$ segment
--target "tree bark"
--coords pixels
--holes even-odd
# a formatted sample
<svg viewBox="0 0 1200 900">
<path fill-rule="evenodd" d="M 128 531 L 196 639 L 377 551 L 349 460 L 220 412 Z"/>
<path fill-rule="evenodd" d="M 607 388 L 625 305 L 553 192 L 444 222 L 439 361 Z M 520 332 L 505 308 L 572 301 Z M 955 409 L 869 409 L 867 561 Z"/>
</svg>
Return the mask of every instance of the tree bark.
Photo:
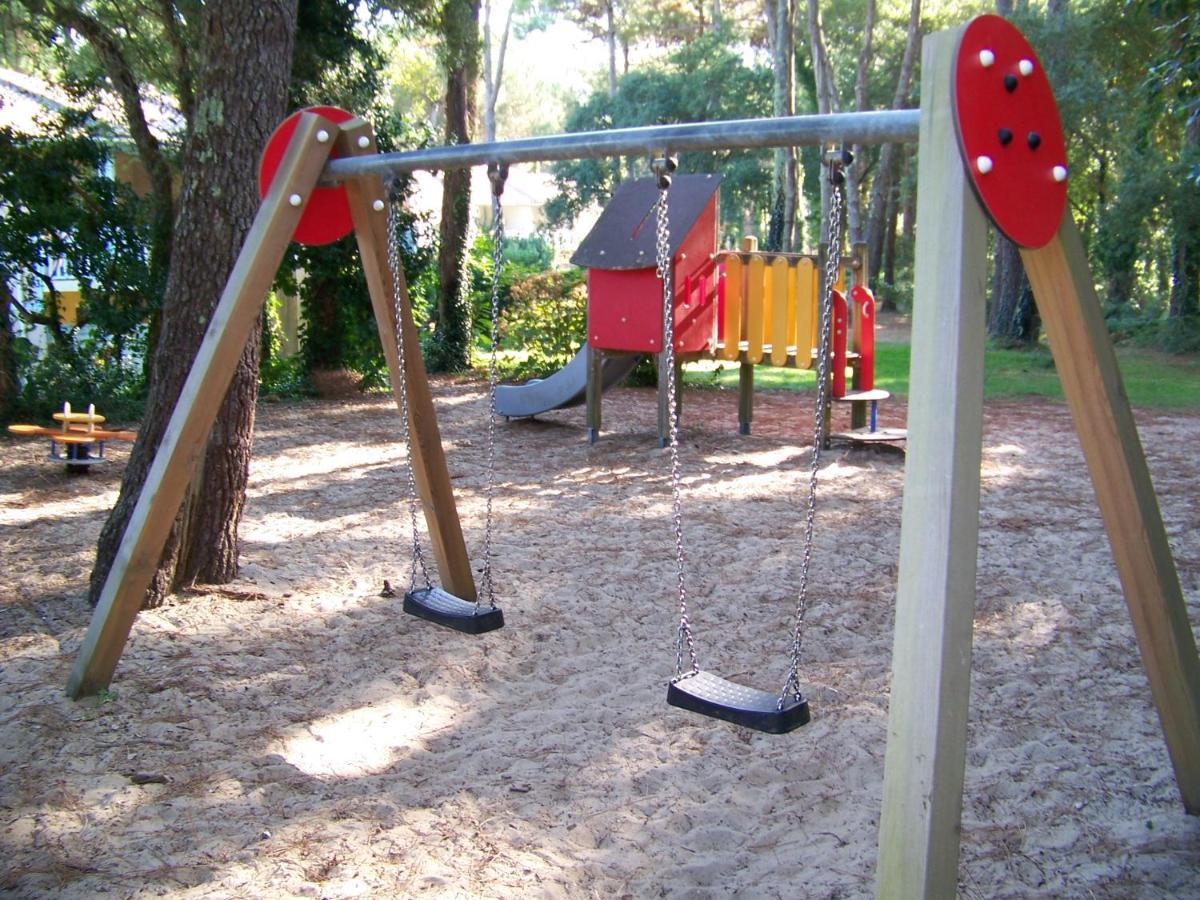
<svg viewBox="0 0 1200 900">
<path fill-rule="evenodd" d="M 1021 261 L 1019 247 L 997 232 L 995 249 L 991 300 L 987 328 L 988 336 L 1001 344 L 1014 345 L 1029 345 L 1036 339 L 1033 311 L 1032 292 Z"/>
<path fill-rule="evenodd" d="M 1005 237 L 997 232 L 993 263 L 993 278 L 987 330 L 990 339 L 1009 344 L 1029 344 L 1036 335 L 1029 334 L 1033 316 L 1023 311 L 1022 296 L 1027 292 L 1031 292 L 1018 248 Z M 1013 9 L 1012 0 L 996 0 L 996 10 L 1000 15 L 1011 16 Z"/>
<path fill-rule="evenodd" d="M 17 393 L 17 368 L 13 344 L 14 340 L 11 315 L 12 298 L 9 283 L 0 281 L 0 418 L 5 420 L 10 417 Z"/>
<path fill-rule="evenodd" d="M 102 530 L 91 578 L 91 600 L 97 599 L 193 359 L 258 206 L 255 163 L 263 145 L 284 114 L 296 24 L 297 0 L 264 0 L 249 5 L 235 0 L 212 0 L 203 7 L 196 98 L 197 117 L 186 141 L 182 159 L 180 209 L 167 281 L 159 341 L 152 354 L 148 408 L 124 474 L 117 504 Z M 184 506 L 169 536 L 161 563 L 146 598 L 146 606 L 159 604 L 171 588 L 196 581 L 221 582 L 237 575 L 237 530 L 244 502 L 257 393 L 260 335 L 257 329 L 248 342 L 218 416 Z"/>
<path fill-rule="evenodd" d="M 774 82 L 773 113 L 776 117 L 792 116 L 795 110 L 794 67 L 795 46 L 794 33 L 794 8 L 790 0 L 766 0 L 767 28 L 772 50 Z M 790 146 L 774 150 L 773 198 L 771 220 L 765 249 L 791 251 L 795 245 L 798 194 L 797 187 L 796 150 Z"/>
<path fill-rule="evenodd" d="M 617 68 L 616 64 L 617 52 L 617 35 L 615 5 L 614 0 L 607 0 L 605 4 L 606 18 L 606 38 L 609 55 L 609 61 L 608 80 L 610 97 L 615 97 L 617 90 Z M 625 63 L 626 72 L 628 69 L 628 55 L 626 46 Z"/>
<path fill-rule="evenodd" d="M 902 145 L 884 144 L 880 151 L 879 164 L 873 181 L 868 210 L 866 233 L 869 265 L 868 279 L 872 284 L 877 279 L 882 263 L 885 234 L 890 229 L 894 239 L 895 187 L 902 155 Z M 891 107 L 894 111 L 906 106 L 911 84 L 911 77 L 920 43 L 920 25 L 921 11 L 920 0 L 911 0 L 905 49 Z M 886 214 L 888 209 L 892 209 L 890 224 Z"/>
<path fill-rule="evenodd" d="M 832 68 L 826 48 L 818 0 L 806 0 L 806 5 L 808 34 L 818 113 L 824 115 L 839 111 Z M 830 187 L 828 178 L 820 177 L 821 201 L 821 222 L 825 222 L 830 208 Z M 818 239 L 823 242 L 826 236 L 822 233 Z"/>
<path fill-rule="evenodd" d="M 444 172 L 438 265 L 439 283 L 433 340 L 427 360 L 430 371 L 456 371 L 468 368 L 470 363 L 471 319 L 465 272 L 470 213 L 470 169 L 456 169 Z M 448 0 L 443 10 L 442 24 L 447 82 L 445 99 L 447 144 L 470 143 L 474 101 L 474 88 L 479 68 L 479 0 Z"/>
<path fill-rule="evenodd" d="M 848 237 L 851 244 L 864 241 L 862 207 L 862 183 L 868 168 L 867 154 L 864 145 L 857 144 L 852 147 L 853 161 L 846 171 L 846 189 L 847 227 Z M 855 111 L 864 111 L 867 106 L 867 76 L 873 53 L 873 34 L 876 16 L 876 0 L 867 0 L 863 30 L 863 41 L 858 60 L 856 71 L 854 105 Z"/>
<path fill-rule="evenodd" d="M 1172 250 L 1171 283 L 1168 306 L 1168 319 L 1182 319 L 1200 314 L 1200 200 L 1195 189 L 1188 185 L 1185 176 L 1184 187 L 1174 198 L 1172 214 L 1174 229 Z M 1200 160 L 1200 110 L 1195 110 L 1192 114 L 1185 128 L 1182 158 L 1186 160 Z"/>
<path fill-rule="evenodd" d="M 506 16 L 499 47 L 493 68 L 493 60 L 491 26 L 491 0 L 485 0 L 484 7 L 485 11 L 483 33 L 483 58 L 485 90 L 485 140 L 490 143 L 496 141 L 496 107 L 502 82 L 508 42 L 511 31 L 514 5 L 510 3 Z"/>
</svg>

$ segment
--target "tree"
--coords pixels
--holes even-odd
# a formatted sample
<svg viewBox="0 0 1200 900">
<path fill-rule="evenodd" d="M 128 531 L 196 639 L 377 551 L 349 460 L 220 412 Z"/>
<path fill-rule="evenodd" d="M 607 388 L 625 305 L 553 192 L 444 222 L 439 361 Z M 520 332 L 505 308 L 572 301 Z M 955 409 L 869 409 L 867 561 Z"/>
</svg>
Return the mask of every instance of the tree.
<svg viewBox="0 0 1200 900">
<path fill-rule="evenodd" d="M 439 239 L 437 304 L 432 317 L 433 333 L 426 346 L 426 361 L 431 371 L 454 371 L 468 368 L 470 364 L 471 318 L 464 273 L 470 215 L 470 169 L 452 169 L 443 173 L 443 193 Z M 470 143 L 475 104 L 475 86 L 479 73 L 480 42 L 478 21 L 480 0 L 445 0 L 440 21 L 442 59 L 446 77 L 446 144 Z"/>
<path fill-rule="evenodd" d="M 885 241 L 890 233 L 894 240 L 898 179 L 904 146 L 897 144 L 886 144 L 880 149 L 878 166 L 873 180 L 868 208 L 866 235 L 868 250 L 868 279 L 871 284 L 877 284 L 883 262 Z M 920 0 L 911 0 L 904 52 L 890 109 L 903 109 L 909 100 L 912 76 L 920 43 L 920 29 L 921 7 Z"/>
<path fill-rule="evenodd" d="M 792 0 L 765 0 L 764 8 L 768 40 L 772 58 L 774 83 L 773 114 L 778 117 L 795 115 L 795 87 L 794 82 L 795 60 L 795 8 Z M 767 249 L 791 251 L 795 248 L 798 207 L 802 207 L 802 198 L 798 191 L 797 178 L 797 163 L 795 147 L 776 148 L 774 155 L 771 216 L 766 245 Z M 803 213 L 800 209 L 799 218 L 803 219 Z"/>
<path fill-rule="evenodd" d="M 131 190 L 105 176 L 108 151 L 92 120 L 68 113 L 36 137 L 0 127 L 0 262 L 0 419 L 17 409 L 18 350 L 22 342 L 14 337 L 13 322 L 44 326 L 52 338 L 47 360 L 38 360 L 22 353 L 25 388 L 22 405 L 27 411 L 41 400 L 42 407 L 65 400 L 102 403 L 110 415 L 117 413 L 116 393 L 131 398 L 141 387 L 135 366 L 131 372 L 128 351 L 142 336 L 142 326 L 155 299 L 150 286 L 143 248 L 148 237 L 143 205 Z M 60 319 L 55 282 L 46 272 L 60 259 L 80 282 L 83 298 L 70 326 Z M 22 302 L 11 290 L 20 280 L 44 297 L 38 305 Z"/>
<path fill-rule="evenodd" d="M 691 44 L 677 48 L 656 64 L 631 71 L 619 79 L 615 96 L 600 88 L 570 110 L 565 127 L 568 132 L 657 124 L 661 122 L 699 122 L 767 115 L 771 109 L 772 75 L 766 68 L 746 66 L 730 44 L 729 32 L 721 29 L 702 34 Z M 680 159 L 681 172 L 721 172 L 726 177 L 722 184 L 722 206 L 724 221 L 741 228 L 744 213 L 753 221 L 767 210 L 771 174 L 761 151 L 728 150 L 684 154 Z M 551 203 L 547 213 L 552 222 L 570 221 L 592 202 L 606 203 L 617 181 L 615 165 L 604 159 L 559 162 L 552 166 L 560 193 Z M 628 160 L 627 169 L 646 164 L 646 160 Z"/>
<path fill-rule="evenodd" d="M 209 0 L 200 13 L 194 72 L 194 116 L 183 147 L 179 214 L 166 286 L 160 337 L 152 355 L 150 389 L 146 413 L 123 477 L 119 499 L 102 531 L 91 581 L 93 603 L 99 594 L 200 341 L 258 205 L 255 162 L 272 129 L 284 116 L 298 10 L 296 0 L 244 4 L 234 0 Z M 259 337 L 257 330 L 248 342 L 201 459 L 187 499 L 167 541 L 162 562 L 145 601 L 156 605 L 174 586 L 197 581 L 228 581 L 237 570 L 237 530 L 244 500 L 257 389 Z"/>
</svg>

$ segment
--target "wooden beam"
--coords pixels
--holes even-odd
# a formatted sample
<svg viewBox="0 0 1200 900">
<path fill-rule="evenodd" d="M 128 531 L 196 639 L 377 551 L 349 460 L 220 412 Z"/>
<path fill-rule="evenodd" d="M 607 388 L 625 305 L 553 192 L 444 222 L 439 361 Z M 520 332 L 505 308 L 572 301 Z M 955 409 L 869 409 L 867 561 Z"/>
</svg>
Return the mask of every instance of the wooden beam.
<svg viewBox="0 0 1200 900">
<path fill-rule="evenodd" d="M 476 600 L 476 590 L 455 501 L 430 388 L 402 270 L 396 273 L 399 284 L 399 306 L 405 355 L 405 374 L 401 377 L 396 339 L 392 270 L 388 249 L 395 238 L 388 230 L 387 193 L 378 175 L 347 179 L 345 187 L 380 338 L 388 365 L 392 389 L 398 405 L 402 404 L 402 392 L 407 388 L 413 474 L 423 508 L 443 588 L 467 602 Z M 374 134 L 366 121 L 355 119 L 342 124 L 337 146 L 341 157 L 375 154 Z M 375 210 L 376 201 L 382 201 L 386 206 Z"/>
<path fill-rule="evenodd" d="M 1200 816 L 1200 663 L 1181 588 L 1135 423 L 1091 276 L 1079 232 L 1068 209 L 1055 238 L 1043 248 L 1020 250 L 1074 420 L 1106 529 L 1186 812 Z"/>
<path fill-rule="evenodd" d="M 925 40 L 922 70 L 917 236 L 907 455 L 903 499 L 893 665 L 876 880 L 877 897 L 955 897 L 966 742 L 978 535 L 982 418 L 986 240 L 986 222 L 967 182 L 955 137 L 951 99 L 951 69 L 961 29 L 932 35 Z"/>
<path fill-rule="evenodd" d="M 74 699 L 100 691 L 110 682 L 151 579 L 160 562 L 163 547 L 232 376 L 304 208 L 288 201 L 294 194 L 306 199 L 317 183 L 330 151 L 337 126 L 317 115 L 302 115 L 270 190 L 259 209 L 216 308 L 150 468 L 102 591 L 67 685 L 67 694 Z M 323 143 L 316 138 L 321 129 L 329 135 Z"/>
</svg>

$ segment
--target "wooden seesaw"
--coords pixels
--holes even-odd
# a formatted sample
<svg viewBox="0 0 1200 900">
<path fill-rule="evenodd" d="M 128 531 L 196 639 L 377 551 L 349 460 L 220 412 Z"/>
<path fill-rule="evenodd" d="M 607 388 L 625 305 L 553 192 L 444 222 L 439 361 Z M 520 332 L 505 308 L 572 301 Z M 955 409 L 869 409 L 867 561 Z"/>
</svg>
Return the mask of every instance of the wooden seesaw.
<svg viewBox="0 0 1200 900">
<path fill-rule="evenodd" d="M 136 431 L 99 429 L 95 426 L 105 422 L 105 416 L 96 413 L 94 404 L 89 404 L 87 412 L 73 412 L 69 402 L 65 402 L 61 411 L 53 414 L 53 418 L 60 423 L 58 429 L 26 424 L 15 424 L 8 426 L 8 431 L 19 436 L 50 438 L 50 451 L 46 459 L 56 462 L 65 463 L 67 472 L 73 474 L 89 473 L 91 466 L 107 461 L 104 452 L 106 441 L 134 441 L 137 435 Z"/>
</svg>

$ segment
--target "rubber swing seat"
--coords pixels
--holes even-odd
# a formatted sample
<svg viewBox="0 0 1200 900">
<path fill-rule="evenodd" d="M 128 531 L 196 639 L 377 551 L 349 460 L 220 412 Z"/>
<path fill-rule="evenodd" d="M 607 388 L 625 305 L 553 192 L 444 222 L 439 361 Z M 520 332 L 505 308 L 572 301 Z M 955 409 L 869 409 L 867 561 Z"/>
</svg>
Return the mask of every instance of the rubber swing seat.
<svg viewBox="0 0 1200 900">
<path fill-rule="evenodd" d="M 439 588 L 432 587 L 408 592 L 404 595 L 403 609 L 405 613 L 469 634 L 481 634 L 501 628 L 504 623 L 502 610 L 497 607 L 478 606 L 472 602 L 465 601 Z"/>
<path fill-rule="evenodd" d="M 669 705 L 771 734 L 783 734 L 807 724 L 811 719 L 807 700 L 791 698 L 779 709 L 778 695 L 732 682 L 707 672 L 700 671 L 685 676 L 669 685 L 667 699 Z"/>
</svg>

